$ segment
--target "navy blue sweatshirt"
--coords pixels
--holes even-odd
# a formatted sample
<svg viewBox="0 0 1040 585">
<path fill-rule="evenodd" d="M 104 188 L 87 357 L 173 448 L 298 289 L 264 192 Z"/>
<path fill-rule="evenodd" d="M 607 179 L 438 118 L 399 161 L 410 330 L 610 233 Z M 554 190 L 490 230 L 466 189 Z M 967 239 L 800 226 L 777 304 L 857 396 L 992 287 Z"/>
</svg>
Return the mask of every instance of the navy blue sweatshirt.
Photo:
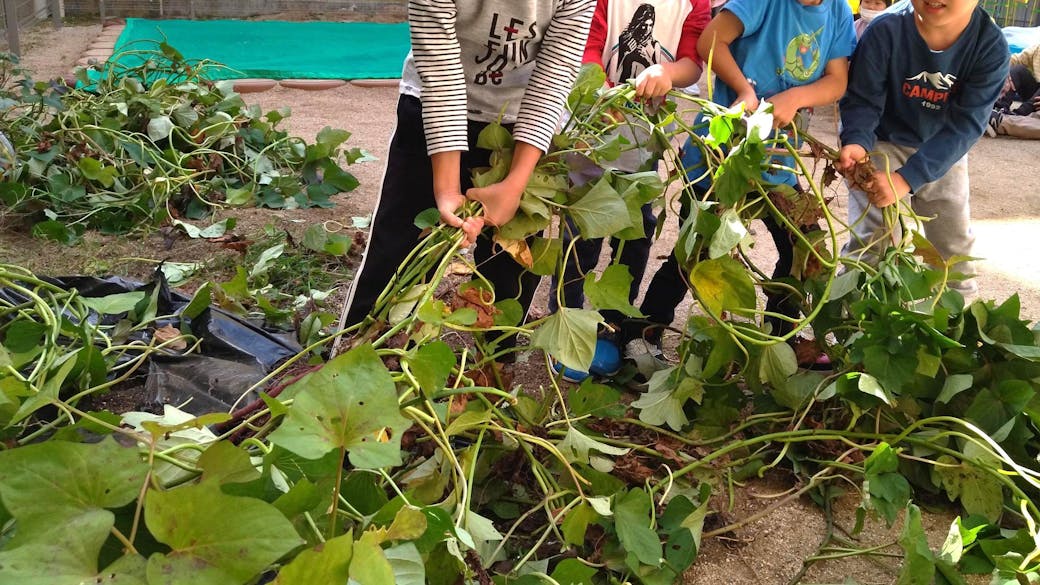
<svg viewBox="0 0 1040 585">
<path fill-rule="evenodd" d="M 977 7 L 968 26 L 954 44 L 944 51 L 932 51 L 916 29 L 912 7 L 881 15 L 867 28 L 853 56 L 847 92 L 840 102 L 842 126 L 841 139 L 843 145 L 858 144 L 871 152 L 877 139 L 918 149 L 898 171 L 913 190 L 942 177 L 956 161 L 960 159 L 982 135 L 994 104 L 1000 93 L 1009 69 L 1008 46 L 1001 31 L 981 8 Z"/>
</svg>

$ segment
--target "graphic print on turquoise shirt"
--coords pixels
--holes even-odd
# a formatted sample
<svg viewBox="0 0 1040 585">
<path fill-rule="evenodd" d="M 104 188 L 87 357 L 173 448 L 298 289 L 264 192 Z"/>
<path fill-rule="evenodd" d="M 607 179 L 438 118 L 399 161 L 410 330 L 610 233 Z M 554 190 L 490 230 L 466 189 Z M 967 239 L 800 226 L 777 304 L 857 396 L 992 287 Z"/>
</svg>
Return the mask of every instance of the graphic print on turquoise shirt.
<svg viewBox="0 0 1040 585">
<path fill-rule="evenodd" d="M 821 60 L 821 52 L 818 40 L 823 27 L 811 34 L 802 33 L 797 35 L 788 43 L 785 58 L 783 73 L 786 73 L 799 82 L 808 82 L 819 69 Z"/>
</svg>

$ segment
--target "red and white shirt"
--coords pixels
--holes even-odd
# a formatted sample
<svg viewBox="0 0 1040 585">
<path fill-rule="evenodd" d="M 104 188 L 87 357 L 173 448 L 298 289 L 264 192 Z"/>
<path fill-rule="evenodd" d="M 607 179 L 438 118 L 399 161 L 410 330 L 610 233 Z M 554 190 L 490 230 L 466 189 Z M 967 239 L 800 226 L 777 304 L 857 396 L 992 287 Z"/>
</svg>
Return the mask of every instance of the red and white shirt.
<svg viewBox="0 0 1040 585">
<path fill-rule="evenodd" d="M 598 0 L 583 58 L 584 63 L 598 63 L 602 65 L 610 82 L 615 83 L 634 78 L 645 69 L 656 64 L 675 61 L 687 57 L 702 65 L 696 47 L 699 37 L 711 18 L 711 5 L 709 0 Z"/>
</svg>

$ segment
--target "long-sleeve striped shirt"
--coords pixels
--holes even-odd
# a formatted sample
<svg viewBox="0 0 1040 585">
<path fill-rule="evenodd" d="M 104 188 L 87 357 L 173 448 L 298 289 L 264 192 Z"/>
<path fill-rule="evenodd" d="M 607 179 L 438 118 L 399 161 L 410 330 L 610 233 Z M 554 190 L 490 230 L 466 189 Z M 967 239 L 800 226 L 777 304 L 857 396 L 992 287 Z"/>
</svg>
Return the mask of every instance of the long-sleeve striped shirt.
<svg viewBox="0 0 1040 585">
<path fill-rule="evenodd" d="M 546 151 L 550 143 L 580 64 L 596 0 L 408 0 L 412 50 L 405 62 L 401 85 L 401 92 L 422 99 L 424 125 L 429 153 L 467 150 L 467 120 L 514 123 L 514 138 Z"/>
</svg>

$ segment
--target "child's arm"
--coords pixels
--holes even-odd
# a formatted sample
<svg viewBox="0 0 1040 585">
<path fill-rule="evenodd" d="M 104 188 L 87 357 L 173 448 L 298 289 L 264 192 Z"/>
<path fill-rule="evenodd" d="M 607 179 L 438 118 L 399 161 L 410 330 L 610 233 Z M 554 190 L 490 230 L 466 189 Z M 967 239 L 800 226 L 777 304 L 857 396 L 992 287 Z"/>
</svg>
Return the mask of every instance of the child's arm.
<svg viewBox="0 0 1040 585">
<path fill-rule="evenodd" d="M 444 8 L 440 3 L 427 0 L 409 0 L 409 18 L 412 49 L 416 67 L 423 84 L 422 98 L 424 130 L 433 171 L 433 193 L 442 221 L 448 225 L 462 228 L 466 235 L 466 245 L 473 243 L 483 226 L 479 219 L 464 220 L 455 214 L 465 200 L 461 192 L 461 152 L 468 150 L 467 92 L 459 42 L 455 33 L 455 12 Z"/>
<path fill-rule="evenodd" d="M 846 57 L 832 59 L 826 63 L 824 73 L 819 79 L 806 85 L 794 87 L 767 98 L 773 105 L 774 127 L 784 127 L 791 123 L 800 108 L 804 108 L 824 105 L 837 101 L 845 93 L 848 81 L 849 62 Z"/>
<path fill-rule="evenodd" d="M 710 59 L 713 72 L 737 94 L 734 105 L 743 101 L 747 110 L 757 110 L 758 100 L 754 88 L 748 80 L 735 60 L 730 49 L 730 44 L 744 33 L 744 24 L 735 14 L 724 9 L 706 27 L 697 44 L 698 52 L 706 62 Z"/>
<path fill-rule="evenodd" d="M 878 27 L 868 27 L 854 53 L 851 64 L 845 96 L 840 101 L 840 108 L 842 127 L 840 138 L 842 146 L 835 168 L 842 173 L 846 171 L 865 158 L 868 151 L 872 150 L 876 141 L 876 131 L 885 108 L 887 96 L 888 76 L 886 65 L 891 57 L 892 39 L 885 38 Z"/>
<path fill-rule="evenodd" d="M 564 107 L 564 103 L 577 75 L 596 0 L 564 0 L 556 11 L 545 33 L 541 48 L 536 58 L 536 64 L 524 93 L 513 135 L 516 142 L 510 172 L 501 182 L 482 188 L 473 188 L 467 191 L 466 196 L 484 204 L 484 218 L 493 225 L 503 225 L 515 215 L 521 196 L 542 153 L 547 151 Z"/>
</svg>

